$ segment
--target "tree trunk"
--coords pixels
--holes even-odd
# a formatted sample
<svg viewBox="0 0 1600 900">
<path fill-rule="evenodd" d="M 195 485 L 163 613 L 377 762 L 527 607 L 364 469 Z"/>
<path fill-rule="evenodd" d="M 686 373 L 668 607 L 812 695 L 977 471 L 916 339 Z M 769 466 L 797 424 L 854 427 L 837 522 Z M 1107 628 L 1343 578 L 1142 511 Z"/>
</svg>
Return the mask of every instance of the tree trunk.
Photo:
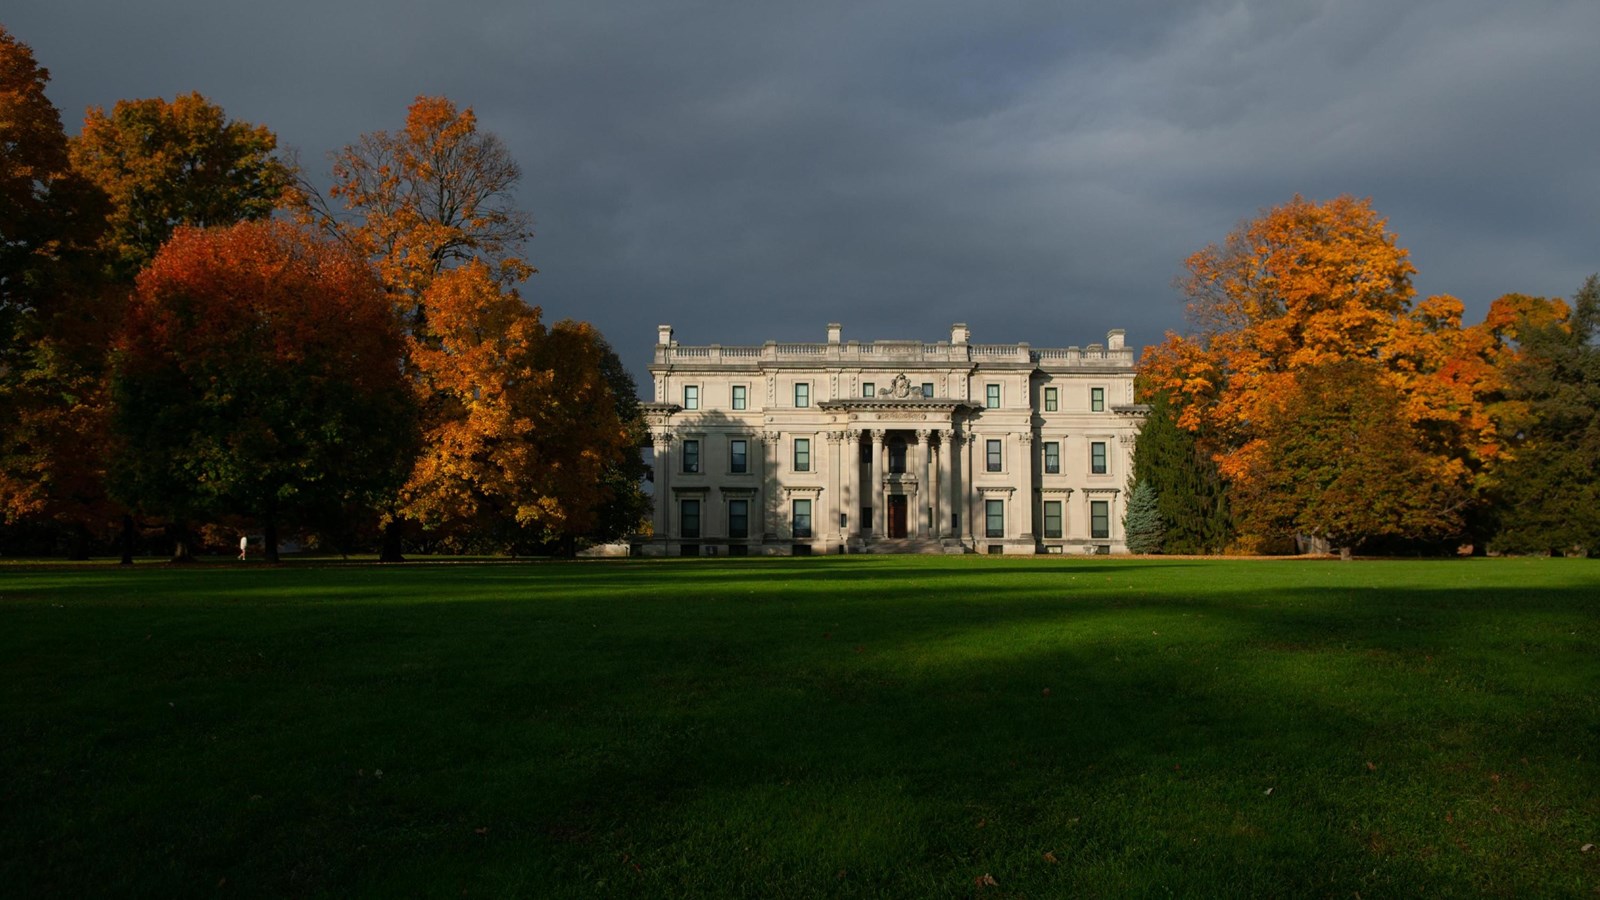
<svg viewBox="0 0 1600 900">
<path fill-rule="evenodd" d="M 405 562 L 402 554 L 401 523 L 397 520 L 392 518 L 385 525 L 383 531 L 380 558 L 379 562 Z"/>
<path fill-rule="evenodd" d="M 122 553 L 120 565 L 130 565 L 134 563 L 133 556 L 135 523 L 131 514 L 124 514 L 122 522 L 121 549 Z"/>
<path fill-rule="evenodd" d="M 1341 561 L 1351 561 L 1353 558 L 1353 553 L 1352 549 L 1348 544 L 1339 548 L 1339 553 Z"/>
<path fill-rule="evenodd" d="M 278 531 L 274 517 L 268 516 L 264 522 L 264 559 L 266 563 L 275 564 L 280 562 L 278 547 Z"/>
</svg>

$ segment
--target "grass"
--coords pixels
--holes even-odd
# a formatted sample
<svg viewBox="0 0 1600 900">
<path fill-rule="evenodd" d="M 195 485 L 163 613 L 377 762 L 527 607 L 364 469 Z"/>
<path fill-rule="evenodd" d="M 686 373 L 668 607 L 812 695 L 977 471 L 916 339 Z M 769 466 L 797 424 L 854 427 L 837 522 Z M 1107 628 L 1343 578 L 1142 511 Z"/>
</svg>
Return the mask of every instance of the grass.
<svg viewBox="0 0 1600 900">
<path fill-rule="evenodd" d="M 0 883 L 11 896 L 895 896 L 1593 896 L 1599 889 L 1600 825 L 1600 565 L 1577 559 L 1382 562 L 1024 559 L 966 557 L 353 566 L 8 567 L 0 571 Z"/>
</svg>

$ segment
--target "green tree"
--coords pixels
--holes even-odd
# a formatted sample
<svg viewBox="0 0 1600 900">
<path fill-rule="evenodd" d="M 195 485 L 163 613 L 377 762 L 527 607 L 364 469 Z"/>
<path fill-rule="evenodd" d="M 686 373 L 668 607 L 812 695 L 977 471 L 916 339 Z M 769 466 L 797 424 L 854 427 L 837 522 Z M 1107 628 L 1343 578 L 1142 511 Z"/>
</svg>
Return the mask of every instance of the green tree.
<svg viewBox="0 0 1600 900">
<path fill-rule="evenodd" d="M 1131 495 L 1124 519 L 1124 531 L 1129 552 L 1141 554 L 1151 554 L 1163 552 L 1165 526 L 1162 519 L 1155 490 L 1149 482 L 1137 482 Z"/>
<path fill-rule="evenodd" d="M 586 538 L 595 544 L 618 540 L 638 531 L 653 510 L 652 499 L 642 490 L 647 471 L 640 449 L 647 439 L 647 428 L 634 379 L 609 343 L 597 334 L 596 341 L 600 354 L 600 370 L 613 398 L 617 416 L 627 433 L 628 448 L 606 468 L 601 480 L 608 499 L 600 507 L 596 529 Z"/>
<path fill-rule="evenodd" d="M 255 517 L 265 529 L 268 559 L 275 561 L 279 523 L 319 524 L 311 520 L 352 503 L 366 502 L 395 489 L 409 471 L 415 451 L 414 400 L 400 364 L 403 338 L 397 315 L 367 262 L 294 226 L 275 222 L 249 222 L 222 229 L 180 228 L 141 275 L 118 346 L 114 379 L 115 425 L 123 446 L 113 481 L 127 502 L 180 524 L 202 515 L 244 514 Z M 175 559 L 186 559 L 189 549 L 181 540 Z"/>
<path fill-rule="evenodd" d="M 108 116 L 100 106 L 89 109 L 81 133 L 70 142 L 72 165 L 110 197 L 111 206 L 105 242 L 119 277 L 129 279 L 143 267 L 179 226 L 217 226 L 264 218 L 289 198 L 296 171 L 275 154 L 276 137 L 267 127 L 228 119 L 222 109 L 196 92 L 169 101 L 159 98 L 118 101 Z"/>
<path fill-rule="evenodd" d="M 1471 499 L 1466 489 L 1432 471 L 1437 460 L 1423 449 L 1415 427 L 1405 419 L 1405 396 L 1384 379 L 1378 363 L 1343 360 L 1299 370 L 1285 404 L 1269 411 L 1261 431 L 1266 441 L 1258 479 L 1238 489 L 1247 492 L 1248 530 L 1259 535 L 1298 535 L 1324 538 L 1346 557 L 1373 538 L 1440 538 L 1458 533 L 1461 510 Z"/>
<path fill-rule="evenodd" d="M 1149 399 L 1149 409 L 1135 444 L 1132 481 L 1136 485 L 1147 485 L 1155 497 L 1157 511 L 1164 528 L 1161 543 L 1163 552 L 1187 554 L 1218 553 L 1225 549 L 1233 535 L 1225 486 L 1212 460 L 1199 446 L 1194 434 L 1178 426 L 1173 408 L 1165 394 L 1158 393 Z"/>
<path fill-rule="evenodd" d="M 1498 491 L 1501 530 L 1491 545 L 1506 552 L 1584 552 L 1591 556 L 1600 554 L 1600 390 L 1600 276 L 1590 276 L 1575 296 L 1570 315 L 1560 321 L 1524 322 L 1517 332 L 1521 353 L 1508 372 L 1507 397 L 1526 406 L 1522 430 L 1513 444 L 1513 460 L 1502 469 Z"/>
</svg>

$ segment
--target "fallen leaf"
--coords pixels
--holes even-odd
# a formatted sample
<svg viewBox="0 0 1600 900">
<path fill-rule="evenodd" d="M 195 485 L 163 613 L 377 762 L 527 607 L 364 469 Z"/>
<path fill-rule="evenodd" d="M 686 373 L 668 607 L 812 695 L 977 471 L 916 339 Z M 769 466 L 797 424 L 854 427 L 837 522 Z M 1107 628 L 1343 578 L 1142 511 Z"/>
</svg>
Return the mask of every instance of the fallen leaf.
<svg viewBox="0 0 1600 900">
<path fill-rule="evenodd" d="M 488 827 L 480 827 L 475 829 L 474 828 L 474 833 L 480 835 L 486 835 L 489 831 Z"/>
<path fill-rule="evenodd" d="M 1365 764 L 1368 771 L 1376 771 L 1377 767 L 1374 762 L 1369 761 Z"/>
<path fill-rule="evenodd" d="M 1047 697 L 1051 695 L 1051 689 L 1047 687 L 1042 690 L 1042 695 Z"/>
<path fill-rule="evenodd" d="M 1273 793 L 1274 789 L 1273 787 L 1268 787 L 1264 792 L 1264 796 L 1269 796 Z"/>
<path fill-rule="evenodd" d="M 1055 865 L 1058 861 L 1057 857 L 1050 851 L 1043 852 L 1043 859 L 1047 862 Z"/>
<path fill-rule="evenodd" d="M 986 872 L 985 874 L 974 879 L 975 886 L 979 888 L 992 887 L 999 887 L 994 878 Z"/>
<path fill-rule="evenodd" d="M 1592 851 L 1596 845 L 1592 843 L 1586 843 L 1580 848 L 1580 852 L 1586 853 Z"/>
</svg>

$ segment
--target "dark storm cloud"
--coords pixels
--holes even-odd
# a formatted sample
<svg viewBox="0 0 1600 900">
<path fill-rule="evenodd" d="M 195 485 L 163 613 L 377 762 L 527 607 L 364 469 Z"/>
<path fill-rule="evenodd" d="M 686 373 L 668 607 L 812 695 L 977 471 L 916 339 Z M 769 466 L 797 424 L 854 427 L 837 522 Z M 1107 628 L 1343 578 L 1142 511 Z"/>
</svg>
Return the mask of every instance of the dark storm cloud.
<svg viewBox="0 0 1600 900">
<path fill-rule="evenodd" d="M 822 340 L 824 322 L 843 321 L 847 337 L 941 337 L 952 320 L 971 323 L 977 340 L 1083 345 L 1120 326 L 1139 344 L 1181 325 L 1181 302 L 1170 285 L 1187 254 L 1222 237 L 1239 220 L 1293 196 L 1370 195 L 1419 266 L 1418 291 L 1460 295 L 1474 318 L 1500 293 L 1570 294 L 1600 262 L 1600 129 L 1590 111 L 1600 60 L 1586 44 L 1600 31 L 1600 4 L 1585 2 L 1150 2 L 964 4 L 908 1 L 881 3 L 299 3 L 32 4 L 4 20 L 53 72 L 52 96 L 74 130 L 83 105 L 199 89 L 238 117 L 268 124 L 318 172 L 327 151 L 368 130 L 396 127 L 414 94 L 445 94 L 476 109 L 484 126 L 502 135 L 525 170 L 522 200 L 538 223 L 531 254 L 542 270 L 526 291 L 552 315 L 593 319 L 637 370 L 660 320 L 690 343 Z"/>
</svg>

